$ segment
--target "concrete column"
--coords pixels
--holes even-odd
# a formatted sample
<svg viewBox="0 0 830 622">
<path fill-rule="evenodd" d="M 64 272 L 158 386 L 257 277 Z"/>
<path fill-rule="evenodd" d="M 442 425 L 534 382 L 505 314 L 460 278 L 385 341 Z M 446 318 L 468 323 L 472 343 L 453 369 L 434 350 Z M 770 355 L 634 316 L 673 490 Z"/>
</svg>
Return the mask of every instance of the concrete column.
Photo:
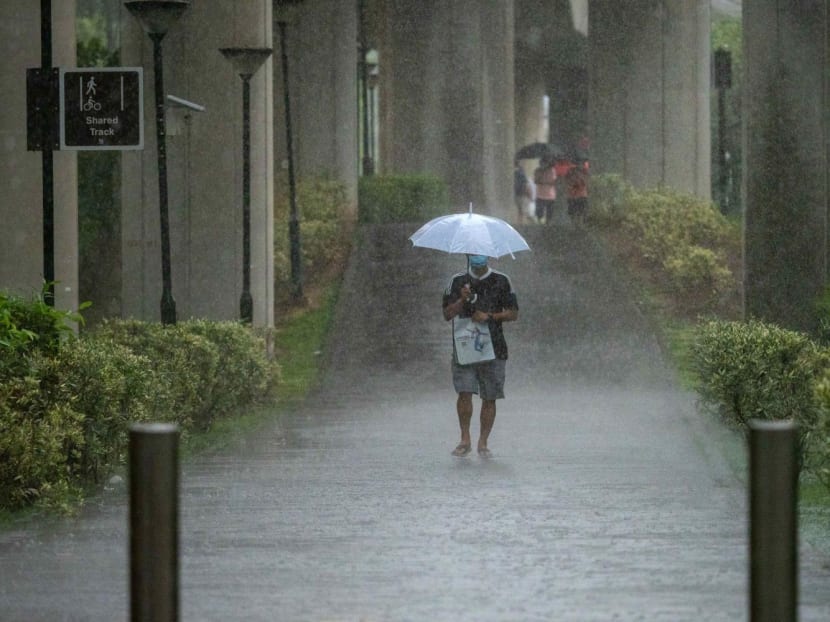
<svg viewBox="0 0 830 622">
<path fill-rule="evenodd" d="M 173 295 L 180 318 L 238 319 L 242 280 L 242 82 L 232 65 L 218 52 L 221 47 L 272 47 L 272 4 L 270 0 L 259 0 L 243 3 L 193 3 L 163 40 L 165 92 L 205 106 L 207 110 L 184 117 L 181 111 L 168 110 L 168 173 Z M 124 156 L 122 193 L 123 267 L 123 315 L 158 320 L 161 289 L 157 169 L 152 77 L 152 45 L 136 21 L 123 11 L 122 63 L 145 66 L 145 150 Z M 251 291 L 254 302 L 254 325 L 273 325 L 273 118 L 272 57 L 251 80 Z"/>
<path fill-rule="evenodd" d="M 346 184 L 352 208 L 356 208 L 359 169 L 358 152 L 358 24 L 357 1 L 345 2 L 338 0 L 305 0 L 300 6 L 277 10 L 274 18 L 287 20 L 287 47 L 289 58 L 289 84 L 295 156 L 295 171 L 298 179 L 327 176 Z M 277 159 L 277 182 L 287 195 L 287 154 L 285 127 L 283 78 L 278 56 L 274 66 L 275 135 Z M 279 53 L 279 35 L 275 27 L 275 53 Z"/>
<path fill-rule="evenodd" d="M 710 8 L 708 0 L 639 0 L 622 3 L 612 0 L 591 0 L 589 17 L 590 124 L 593 132 L 592 153 L 595 172 L 617 172 L 638 186 L 664 185 L 705 197 L 710 196 L 710 163 L 709 90 L 710 86 L 709 31 Z"/>
<path fill-rule="evenodd" d="M 4 224 L 5 231 L 0 248 L 0 288 L 27 296 L 40 291 L 43 281 L 42 152 L 27 151 L 26 110 L 26 69 L 40 67 L 40 2 L 18 3 L 0 3 L 0 39 L 4 68 L 0 75 L 0 220 Z M 61 309 L 76 309 L 78 305 L 77 162 L 75 152 L 54 152 L 54 249 L 56 306 Z M 53 67 L 75 67 L 75 0 L 52 2 L 52 23 Z"/>
<path fill-rule="evenodd" d="M 828 23 L 828 13 L 825 1 L 785 2 L 778 0 L 751 0 L 743 2 L 744 56 L 743 108 L 745 217 L 744 224 L 744 268 L 745 314 L 798 329 L 811 329 L 816 323 L 814 304 L 827 280 L 827 204 L 828 198 L 827 109 L 827 46 L 825 33 Z"/>
<path fill-rule="evenodd" d="M 433 0 L 416 3 L 399 0 L 388 0 L 386 10 L 381 57 L 383 76 L 381 84 L 381 159 L 385 172 L 419 173 L 426 172 L 437 174 L 448 182 L 453 203 L 461 207 L 472 201 L 478 211 L 504 216 L 512 215 L 512 157 L 514 149 L 513 4 L 511 0 L 460 0 L 450 3 Z"/>
</svg>

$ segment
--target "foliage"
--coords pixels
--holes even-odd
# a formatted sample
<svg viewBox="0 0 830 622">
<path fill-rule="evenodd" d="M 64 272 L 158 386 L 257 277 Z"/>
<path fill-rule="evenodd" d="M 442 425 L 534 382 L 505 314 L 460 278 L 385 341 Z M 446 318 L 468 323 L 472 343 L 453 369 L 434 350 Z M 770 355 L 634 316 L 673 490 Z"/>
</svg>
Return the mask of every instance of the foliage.
<svg viewBox="0 0 830 622">
<path fill-rule="evenodd" d="M 305 280 L 312 281 L 330 266 L 342 260 L 351 230 L 350 215 L 351 211 L 346 187 L 343 183 L 323 177 L 298 181 L 296 193 L 297 208 L 300 224 L 301 269 Z M 274 247 L 275 277 L 278 293 L 286 288 L 290 277 L 289 196 L 279 196 L 275 205 L 275 228 Z"/>
<path fill-rule="evenodd" d="M 822 294 L 817 300 L 815 305 L 815 309 L 818 320 L 818 328 L 816 334 L 817 341 L 824 346 L 830 346 L 830 287 L 826 287 Z"/>
<path fill-rule="evenodd" d="M 602 227 L 616 226 L 622 221 L 625 205 L 634 189 L 620 174 L 603 174 L 594 176 L 590 179 L 590 189 L 591 193 L 590 208 L 588 215 L 588 220 L 591 224 Z"/>
<path fill-rule="evenodd" d="M 19 508 L 36 502 L 48 506 L 58 503 L 78 487 L 71 482 L 69 460 L 83 444 L 82 416 L 73 409 L 71 404 L 53 402 L 41 390 L 40 381 L 35 373 L 5 378 L 0 384 L 0 507 Z"/>
<path fill-rule="evenodd" d="M 698 390 L 703 403 L 719 413 L 726 421 L 745 428 L 751 419 L 793 419 L 807 432 L 815 427 L 818 414 L 818 405 L 814 393 L 814 383 L 828 368 L 830 357 L 827 351 L 817 346 L 807 335 L 758 321 L 740 322 L 727 322 L 712 320 L 699 325 L 692 347 L 692 365 L 699 383 Z"/>
<path fill-rule="evenodd" d="M 708 311 L 721 299 L 733 293 L 734 278 L 727 261 L 727 254 L 736 254 L 740 244 L 740 230 L 737 224 L 724 217 L 713 203 L 694 196 L 665 189 L 635 189 L 617 175 L 600 175 L 592 180 L 591 223 L 606 230 L 619 232 L 626 237 L 627 246 L 633 249 L 646 267 L 663 286 L 694 307 L 691 311 Z"/>
<path fill-rule="evenodd" d="M 814 426 L 807 432 L 806 445 L 808 450 L 806 464 L 807 468 L 819 479 L 826 489 L 830 491 L 830 370 L 826 370 L 815 385 L 815 396 L 819 406 Z"/>
<path fill-rule="evenodd" d="M 55 354 L 63 340 L 73 337 L 72 323 L 83 323 L 83 319 L 79 312 L 62 311 L 46 304 L 47 286 L 44 286 L 42 293 L 29 299 L 5 292 L 0 292 L 0 378 L 6 374 L 20 371 L 26 364 L 25 357 L 35 352 L 41 352 L 45 354 Z M 80 305 L 83 310 L 88 305 Z"/>
<path fill-rule="evenodd" d="M 264 340 L 239 323 L 192 320 L 171 326 L 128 320 L 106 320 L 93 334 L 95 338 L 110 340 L 152 360 L 157 389 L 151 411 L 156 420 L 176 422 L 185 428 L 208 429 L 216 417 L 226 414 L 234 407 L 269 395 L 275 387 L 279 372 L 277 366 L 266 358 Z"/>
<path fill-rule="evenodd" d="M 449 208 L 449 196 L 446 184 L 436 176 L 424 174 L 417 175 L 397 175 L 362 177 L 359 183 L 358 193 L 359 199 L 359 223 L 414 222 L 425 221 L 448 212 Z"/>
<path fill-rule="evenodd" d="M 672 285 L 676 288 L 708 293 L 714 296 L 730 287 L 733 280 L 733 276 L 730 270 L 725 266 L 722 255 L 708 248 L 692 245 L 681 245 L 666 257 L 663 262 L 663 267 Z"/>
<path fill-rule="evenodd" d="M 124 464 L 127 447 L 127 428 L 129 423 L 149 420 L 158 387 L 151 362 L 148 358 L 134 354 L 127 348 L 107 339 L 79 339 L 66 344 L 54 358 L 44 359 L 36 371 L 40 381 L 40 391 L 48 403 L 69 405 L 76 416 L 83 433 L 83 441 L 76 444 L 68 457 L 68 465 L 73 476 L 98 482 L 112 466 Z"/>
<path fill-rule="evenodd" d="M 227 416 L 273 396 L 279 377 L 279 366 L 266 357 L 265 339 L 240 323 L 193 320 L 168 327 L 135 321 L 108 321 L 81 338 L 59 341 L 59 346 L 25 352 L 17 369 L 0 379 L 0 508 L 13 509 L 31 504 L 60 505 L 70 493 L 79 494 L 85 482 L 97 482 L 113 468 L 124 463 L 127 446 L 128 424 L 139 421 L 167 421 L 179 423 L 183 437 L 194 430 L 206 430 L 218 417 Z"/>
</svg>

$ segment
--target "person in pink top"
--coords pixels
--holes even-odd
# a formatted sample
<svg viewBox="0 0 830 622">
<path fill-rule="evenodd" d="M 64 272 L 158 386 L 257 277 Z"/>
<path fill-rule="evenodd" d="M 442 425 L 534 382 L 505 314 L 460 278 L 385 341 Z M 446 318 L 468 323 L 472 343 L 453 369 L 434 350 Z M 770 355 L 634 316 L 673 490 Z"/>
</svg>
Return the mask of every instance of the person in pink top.
<svg viewBox="0 0 830 622">
<path fill-rule="evenodd" d="M 551 223 L 554 205 L 556 197 L 556 185 L 557 175 L 555 167 L 555 160 L 551 158 L 543 158 L 534 172 L 534 182 L 536 186 L 536 217 L 539 222 Z"/>
</svg>

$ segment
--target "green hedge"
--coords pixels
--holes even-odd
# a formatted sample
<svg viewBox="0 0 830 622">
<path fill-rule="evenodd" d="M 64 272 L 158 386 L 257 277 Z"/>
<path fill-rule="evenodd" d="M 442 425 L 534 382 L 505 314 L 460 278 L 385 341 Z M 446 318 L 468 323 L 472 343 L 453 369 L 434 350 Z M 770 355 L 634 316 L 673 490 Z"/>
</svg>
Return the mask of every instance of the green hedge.
<svg viewBox="0 0 830 622">
<path fill-rule="evenodd" d="M 734 276 L 727 264 L 726 250 L 735 251 L 740 243 L 740 230 L 737 224 L 727 220 L 713 203 L 694 196 L 663 189 L 636 189 L 618 175 L 599 175 L 591 180 L 591 208 L 588 220 L 596 226 L 620 232 L 631 240 L 632 244 L 643 261 L 666 286 L 681 296 L 698 311 L 706 310 L 723 298 L 733 295 L 735 288 Z"/>
<path fill-rule="evenodd" d="M 720 414 L 724 420 L 742 430 L 747 430 L 750 419 L 775 420 L 792 420 L 799 425 L 804 471 L 818 477 L 830 488 L 830 350 L 812 340 L 808 335 L 758 321 L 730 322 L 710 320 L 697 327 L 691 350 L 692 367 L 697 379 L 697 389 L 703 405 Z"/>
<path fill-rule="evenodd" d="M 184 437 L 194 430 L 208 429 L 217 418 L 232 415 L 273 395 L 279 379 L 279 366 L 267 358 L 264 338 L 240 323 L 191 320 L 171 326 L 133 321 L 109 321 L 78 339 L 59 330 L 56 339 L 43 341 L 44 347 L 17 354 L 19 361 L 15 367 L 7 365 L 0 379 L 0 508 L 14 509 L 37 503 L 55 507 L 65 506 L 70 495 L 80 495 L 84 486 L 101 480 L 112 468 L 125 463 L 129 423 L 143 421 L 166 421 L 179 423 Z M 31 304 L 33 314 L 43 320 L 56 312 Z M 25 344 L 42 342 L 32 339 Z"/>
<path fill-rule="evenodd" d="M 341 260 L 351 232 L 352 210 L 345 184 L 325 177 L 315 177 L 299 181 L 296 190 L 297 209 L 300 221 L 300 244 L 303 279 L 313 281 L 317 275 L 323 273 L 332 263 Z M 290 206 L 288 196 L 277 196 L 275 204 L 274 246 L 275 278 L 278 296 L 282 290 L 286 288 L 291 276 L 289 229 Z"/>
<path fill-rule="evenodd" d="M 414 175 L 396 175 L 361 177 L 358 191 L 359 201 L 359 223 L 418 222 L 426 221 L 449 211 L 449 197 L 446 185 L 439 177 L 424 174 Z"/>
<path fill-rule="evenodd" d="M 266 358 L 265 341 L 239 322 L 213 322 L 202 320 L 190 320 L 171 326 L 128 320 L 105 321 L 92 334 L 92 338 L 122 345 L 135 354 L 147 357 L 153 362 L 154 382 L 157 388 L 149 406 L 152 416 L 159 420 L 173 421 L 188 429 L 204 430 L 209 428 L 215 418 L 227 414 L 235 408 L 269 396 L 276 386 L 279 376 L 279 366 Z"/>
<path fill-rule="evenodd" d="M 72 323 L 83 321 L 79 314 L 55 309 L 45 302 L 46 286 L 41 294 L 28 298 L 0 291 L 0 377 L 5 374 L 18 372 L 23 369 L 26 356 L 34 352 L 53 354 L 57 352 L 61 342 L 73 335 Z"/>
<path fill-rule="evenodd" d="M 697 329 L 692 346 L 692 359 L 694 371 L 699 381 L 699 393 L 703 402 L 721 414 L 726 421 L 744 428 L 751 419 L 793 419 L 806 428 L 814 426 L 818 406 L 814 393 L 814 384 L 827 367 L 828 355 L 826 350 L 816 345 L 807 335 L 758 321 L 730 322 L 711 320 L 701 324 Z"/>
</svg>

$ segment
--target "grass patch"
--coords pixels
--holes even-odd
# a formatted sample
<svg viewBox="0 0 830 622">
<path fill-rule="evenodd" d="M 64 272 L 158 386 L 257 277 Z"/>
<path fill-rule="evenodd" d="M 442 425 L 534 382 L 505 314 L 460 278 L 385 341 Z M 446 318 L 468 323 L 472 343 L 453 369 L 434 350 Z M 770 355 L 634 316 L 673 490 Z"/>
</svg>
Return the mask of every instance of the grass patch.
<svg viewBox="0 0 830 622">
<path fill-rule="evenodd" d="M 695 390 L 697 382 L 691 367 L 691 345 L 695 332 L 695 326 L 688 322 L 680 320 L 665 320 L 662 324 L 665 348 L 674 365 L 678 376 L 678 380 L 683 388 L 691 391 Z"/>
<path fill-rule="evenodd" d="M 339 292 L 339 283 L 328 286 L 322 298 L 319 307 L 299 313 L 289 318 L 276 332 L 274 345 L 277 358 L 280 362 L 282 373 L 278 393 L 278 402 L 295 401 L 305 396 L 310 389 L 314 388 L 319 380 L 320 367 L 325 340 L 331 325 Z"/>
</svg>

